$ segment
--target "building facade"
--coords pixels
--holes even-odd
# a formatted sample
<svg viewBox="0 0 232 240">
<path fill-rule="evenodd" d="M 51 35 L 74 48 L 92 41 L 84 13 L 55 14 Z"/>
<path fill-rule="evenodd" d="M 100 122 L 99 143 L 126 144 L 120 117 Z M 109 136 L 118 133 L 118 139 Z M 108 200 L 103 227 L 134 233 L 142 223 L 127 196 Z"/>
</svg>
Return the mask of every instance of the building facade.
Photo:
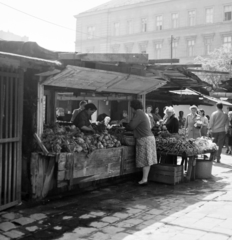
<svg viewBox="0 0 232 240">
<path fill-rule="evenodd" d="M 181 63 L 190 63 L 197 55 L 206 56 L 214 49 L 224 46 L 229 49 L 232 45 L 232 0 L 133 0 L 129 1 L 125 0 L 114 0 L 100 6 L 82 13 L 76 16 L 76 38 L 75 47 L 76 52 L 97 53 L 145 53 L 149 54 L 149 59 L 179 58 Z"/>
</svg>

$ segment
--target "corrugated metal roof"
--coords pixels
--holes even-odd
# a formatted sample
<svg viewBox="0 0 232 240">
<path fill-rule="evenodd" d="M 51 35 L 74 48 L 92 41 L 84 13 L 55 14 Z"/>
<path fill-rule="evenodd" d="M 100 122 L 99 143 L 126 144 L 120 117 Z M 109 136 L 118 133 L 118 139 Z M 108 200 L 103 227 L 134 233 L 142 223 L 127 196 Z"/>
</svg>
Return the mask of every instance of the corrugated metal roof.
<svg viewBox="0 0 232 240">
<path fill-rule="evenodd" d="M 160 0 L 113 0 L 106 3 L 105 3 L 93 8 L 81 13 L 79 15 L 91 12 L 95 12 L 109 9 L 121 7 L 130 5 L 142 3 L 147 2 L 163 2 Z"/>
</svg>

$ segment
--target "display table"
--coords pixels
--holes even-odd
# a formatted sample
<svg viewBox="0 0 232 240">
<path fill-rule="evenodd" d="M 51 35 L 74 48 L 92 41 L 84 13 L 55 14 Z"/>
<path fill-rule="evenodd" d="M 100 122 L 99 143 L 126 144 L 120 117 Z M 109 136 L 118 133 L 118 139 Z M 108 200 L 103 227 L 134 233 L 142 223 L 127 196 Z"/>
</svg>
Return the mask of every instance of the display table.
<svg viewBox="0 0 232 240">
<path fill-rule="evenodd" d="M 97 149 L 88 155 L 85 153 L 62 153 L 55 155 L 46 156 L 39 153 L 32 153 L 31 164 L 32 193 L 34 198 L 45 198 L 52 190 L 59 189 L 64 189 L 64 191 L 70 190 L 75 185 L 79 185 L 88 183 L 103 179 L 111 178 L 141 171 L 141 169 L 136 168 L 135 159 L 135 146 L 122 146 L 117 148 Z"/>
</svg>

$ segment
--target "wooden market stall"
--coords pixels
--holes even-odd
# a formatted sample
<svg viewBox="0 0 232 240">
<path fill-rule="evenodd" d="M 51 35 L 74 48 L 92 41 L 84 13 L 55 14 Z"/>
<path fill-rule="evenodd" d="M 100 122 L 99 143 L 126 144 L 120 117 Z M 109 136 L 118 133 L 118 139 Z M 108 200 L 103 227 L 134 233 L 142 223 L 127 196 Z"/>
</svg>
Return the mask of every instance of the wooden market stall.
<svg viewBox="0 0 232 240">
<path fill-rule="evenodd" d="M 44 123 L 54 123 L 56 119 L 57 100 L 78 101 L 83 99 L 88 100 L 100 106 L 96 101 L 105 101 L 105 105 L 110 105 L 109 101 L 116 101 L 120 103 L 122 101 L 127 101 L 126 108 L 129 112 L 129 100 L 139 97 L 145 102 L 145 95 L 149 92 L 158 88 L 166 84 L 166 81 L 159 76 L 142 76 L 117 72 L 93 69 L 68 65 L 62 72 L 58 73 L 53 71 L 39 74 L 40 82 L 38 89 L 38 107 L 37 116 L 38 124 L 37 133 L 40 138 L 43 131 L 43 127 Z M 31 161 L 31 176 L 33 197 L 40 198 L 46 197 L 51 192 L 73 188 L 76 185 L 81 186 L 81 184 L 92 182 L 97 180 L 126 175 L 138 171 L 135 167 L 135 153 L 134 146 L 123 146 L 115 148 L 101 149 L 96 150 L 89 154 L 83 153 L 61 153 L 56 155 L 33 153 Z M 112 112 L 116 110 L 115 107 Z"/>
</svg>

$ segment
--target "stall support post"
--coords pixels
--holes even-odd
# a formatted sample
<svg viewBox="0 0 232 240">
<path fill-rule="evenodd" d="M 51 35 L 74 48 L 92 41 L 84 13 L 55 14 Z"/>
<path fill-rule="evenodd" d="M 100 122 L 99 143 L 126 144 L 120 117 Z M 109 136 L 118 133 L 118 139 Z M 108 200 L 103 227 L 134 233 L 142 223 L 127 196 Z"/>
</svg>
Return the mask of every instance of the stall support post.
<svg viewBox="0 0 232 240">
<path fill-rule="evenodd" d="M 38 93 L 37 106 L 37 133 L 39 137 L 41 137 L 43 130 L 43 122 L 44 118 L 43 114 L 44 104 L 44 86 L 41 84 L 39 83 L 42 81 L 42 77 L 39 78 L 38 87 L 38 91 L 37 89 Z"/>
<path fill-rule="evenodd" d="M 142 95 L 142 102 L 144 109 L 145 112 L 146 106 L 146 94 L 142 94 L 141 97 Z"/>
<path fill-rule="evenodd" d="M 194 156 L 190 156 L 192 157 L 189 157 L 188 170 L 187 169 L 186 179 L 188 183 L 190 180 L 195 180 L 195 173 L 196 157 Z"/>
</svg>

